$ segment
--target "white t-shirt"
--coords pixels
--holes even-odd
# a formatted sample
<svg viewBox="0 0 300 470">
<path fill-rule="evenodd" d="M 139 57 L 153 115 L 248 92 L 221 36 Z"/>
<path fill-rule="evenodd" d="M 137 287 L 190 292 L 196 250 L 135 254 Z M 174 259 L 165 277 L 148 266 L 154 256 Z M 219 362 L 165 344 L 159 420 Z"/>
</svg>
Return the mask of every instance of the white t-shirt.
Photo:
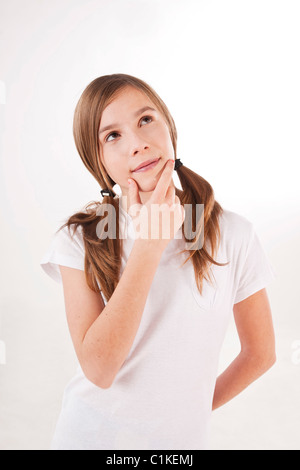
<svg viewBox="0 0 300 470">
<path fill-rule="evenodd" d="M 204 280 L 202 297 L 197 289 L 192 261 L 180 267 L 188 254 L 177 256 L 177 252 L 185 248 L 185 239 L 173 238 L 163 253 L 149 292 L 140 325 L 130 351 L 110 388 L 102 390 L 87 379 L 79 366 L 77 373 L 65 389 L 61 411 L 51 448 L 65 450 L 108 450 L 135 449 L 195 450 L 209 448 L 208 437 L 214 389 L 217 375 L 219 354 L 234 304 L 239 302 L 263 288 L 275 278 L 275 274 L 251 222 L 242 216 L 225 209 L 220 219 L 221 242 L 216 261 L 231 263 L 224 267 L 213 265 L 212 271 L 216 282 L 216 288 Z M 84 246 L 80 228 L 72 240 L 66 228 L 54 235 L 49 248 L 41 260 L 41 266 L 55 281 L 62 283 L 58 264 L 84 270 Z M 134 242 L 134 235 L 131 217 L 121 207 L 122 227 L 127 230 L 127 239 L 123 239 L 122 274 Z"/>
</svg>

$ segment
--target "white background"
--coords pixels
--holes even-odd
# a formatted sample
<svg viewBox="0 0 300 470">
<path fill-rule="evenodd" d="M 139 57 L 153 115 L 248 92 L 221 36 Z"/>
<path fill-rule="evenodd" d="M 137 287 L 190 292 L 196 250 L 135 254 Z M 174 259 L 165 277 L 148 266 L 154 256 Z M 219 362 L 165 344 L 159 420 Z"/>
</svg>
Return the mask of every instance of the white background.
<svg viewBox="0 0 300 470">
<path fill-rule="evenodd" d="M 300 35 L 300 3 L 296 0 L 211 0 L 85 0 L 1 0 L 0 28 L 1 68 L 0 76 L 1 168 L 0 194 L 1 226 L 0 371 L 0 449 L 48 449 L 60 407 L 64 387 L 74 373 L 75 358 L 66 323 L 62 287 L 46 276 L 39 264 L 54 232 L 67 217 L 92 200 L 100 198 L 98 185 L 82 163 L 73 143 L 72 120 L 75 106 L 84 88 L 96 77 L 112 73 L 128 73 L 147 81 L 167 104 L 178 129 L 178 157 L 212 184 L 216 198 L 224 208 L 237 212 L 252 221 L 278 277 L 268 289 L 277 337 L 277 363 L 270 371 L 235 399 L 213 413 L 211 443 L 212 449 L 300 449 L 300 321 L 299 317 L 300 205 L 299 175 L 300 73 L 299 57 Z M 220 372 L 240 352 L 237 335 L 232 322 L 226 336 L 220 362 Z"/>
</svg>

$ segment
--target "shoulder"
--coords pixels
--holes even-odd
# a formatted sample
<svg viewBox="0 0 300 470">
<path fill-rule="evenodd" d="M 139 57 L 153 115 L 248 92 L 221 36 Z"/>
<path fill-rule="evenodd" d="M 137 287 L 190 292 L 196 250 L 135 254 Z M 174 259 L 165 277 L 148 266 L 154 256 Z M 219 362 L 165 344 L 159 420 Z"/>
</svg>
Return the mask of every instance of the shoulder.
<svg viewBox="0 0 300 470">
<path fill-rule="evenodd" d="M 248 235 L 251 235 L 254 229 L 253 224 L 249 219 L 242 215 L 232 211 L 225 209 L 224 208 L 219 220 L 221 235 L 229 237 L 235 237 L 239 238 L 239 237 L 243 238 Z"/>
<path fill-rule="evenodd" d="M 59 227 L 54 234 L 51 241 L 40 262 L 41 266 L 48 275 L 58 282 L 61 282 L 61 274 L 59 269 L 59 265 L 70 267 L 77 269 L 84 270 L 85 253 L 84 244 L 80 226 L 73 235 L 73 232 L 75 227 L 71 225 L 70 227 L 66 226 L 59 226 Z"/>
<path fill-rule="evenodd" d="M 83 246 L 83 233 L 82 228 L 80 225 L 76 227 L 75 223 L 68 226 L 61 226 L 56 230 L 55 234 L 55 238 L 59 238 L 62 242 L 73 243 L 80 245 L 78 246 Z"/>
<path fill-rule="evenodd" d="M 59 226 L 58 225 L 54 235 L 54 238 L 58 239 L 62 242 L 71 243 L 79 246 L 84 248 L 84 239 L 83 228 L 81 223 L 78 224 L 72 223 L 67 224 L 67 222 L 72 220 L 70 219 L 74 217 L 79 221 L 80 220 L 84 221 L 85 216 L 90 214 L 88 208 L 91 204 L 95 205 L 94 202 L 87 205 L 80 207 L 79 211 L 75 213 L 69 217 L 63 218 Z M 76 216 L 81 216 L 77 218 Z"/>
<path fill-rule="evenodd" d="M 242 215 L 224 208 L 223 211 L 220 217 L 220 223 L 223 225 L 224 229 L 239 230 L 248 230 L 253 225 L 251 221 L 249 219 Z"/>
<path fill-rule="evenodd" d="M 66 254 L 66 255 L 80 257 L 84 256 L 85 252 L 84 240 L 82 228 L 80 225 L 76 227 L 75 223 L 66 226 L 60 225 L 56 230 L 52 239 L 52 247 L 58 252 Z"/>
<path fill-rule="evenodd" d="M 220 233 L 221 241 L 220 239 L 221 246 L 228 254 L 239 253 L 247 251 L 248 247 L 250 246 L 251 242 L 255 235 L 254 225 L 249 219 L 242 215 L 232 211 L 225 209 L 224 208 L 219 220 L 220 229 Z"/>
</svg>

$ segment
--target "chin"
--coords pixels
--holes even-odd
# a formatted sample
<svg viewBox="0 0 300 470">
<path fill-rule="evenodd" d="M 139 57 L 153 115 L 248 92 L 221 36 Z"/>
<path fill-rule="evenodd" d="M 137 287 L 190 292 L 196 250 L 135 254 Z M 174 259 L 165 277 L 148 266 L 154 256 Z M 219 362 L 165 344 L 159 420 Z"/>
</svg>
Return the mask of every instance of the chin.
<svg viewBox="0 0 300 470">
<path fill-rule="evenodd" d="M 149 184 L 139 184 L 139 190 L 144 193 L 149 193 L 154 191 L 156 187 L 156 183 L 157 185 L 156 181 L 155 183 Z"/>
<path fill-rule="evenodd" d="M 160 173 L 153 176 L 147 180 L 145 177 L 144 182 L 142 178 L 141 177 L 141 181 L 136 181 L 138 184 L 140 192 L 141 191 L 146 193 L 153 192 L 155 189 L 162 172 L 162 170 L 159 172 Z"/>
</svg>

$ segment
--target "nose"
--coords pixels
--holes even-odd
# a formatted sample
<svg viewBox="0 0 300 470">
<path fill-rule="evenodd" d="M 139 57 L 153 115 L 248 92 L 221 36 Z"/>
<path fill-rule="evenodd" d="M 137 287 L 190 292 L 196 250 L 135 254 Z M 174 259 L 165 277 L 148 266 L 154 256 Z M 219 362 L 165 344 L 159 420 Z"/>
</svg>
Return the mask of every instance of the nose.
<svg viewBox="0 0 300 470">
<path fill-rule="evenodd" d="M 142 145 L 134 148 L 136 149 L 133 151 L 133 155 L 135 156 L 139 154 L 144 154 L 142 153 L 150 147 L 146 145 Z"/>
<path fill-rule="evenodd" d="M 129 153 L 129 155 L 134 156 L 143 155 L 144 151 L 149 151 L 149 145 L 143 136 L 137 132 L 134 128 L 128 137 Z"/>
</svg>

